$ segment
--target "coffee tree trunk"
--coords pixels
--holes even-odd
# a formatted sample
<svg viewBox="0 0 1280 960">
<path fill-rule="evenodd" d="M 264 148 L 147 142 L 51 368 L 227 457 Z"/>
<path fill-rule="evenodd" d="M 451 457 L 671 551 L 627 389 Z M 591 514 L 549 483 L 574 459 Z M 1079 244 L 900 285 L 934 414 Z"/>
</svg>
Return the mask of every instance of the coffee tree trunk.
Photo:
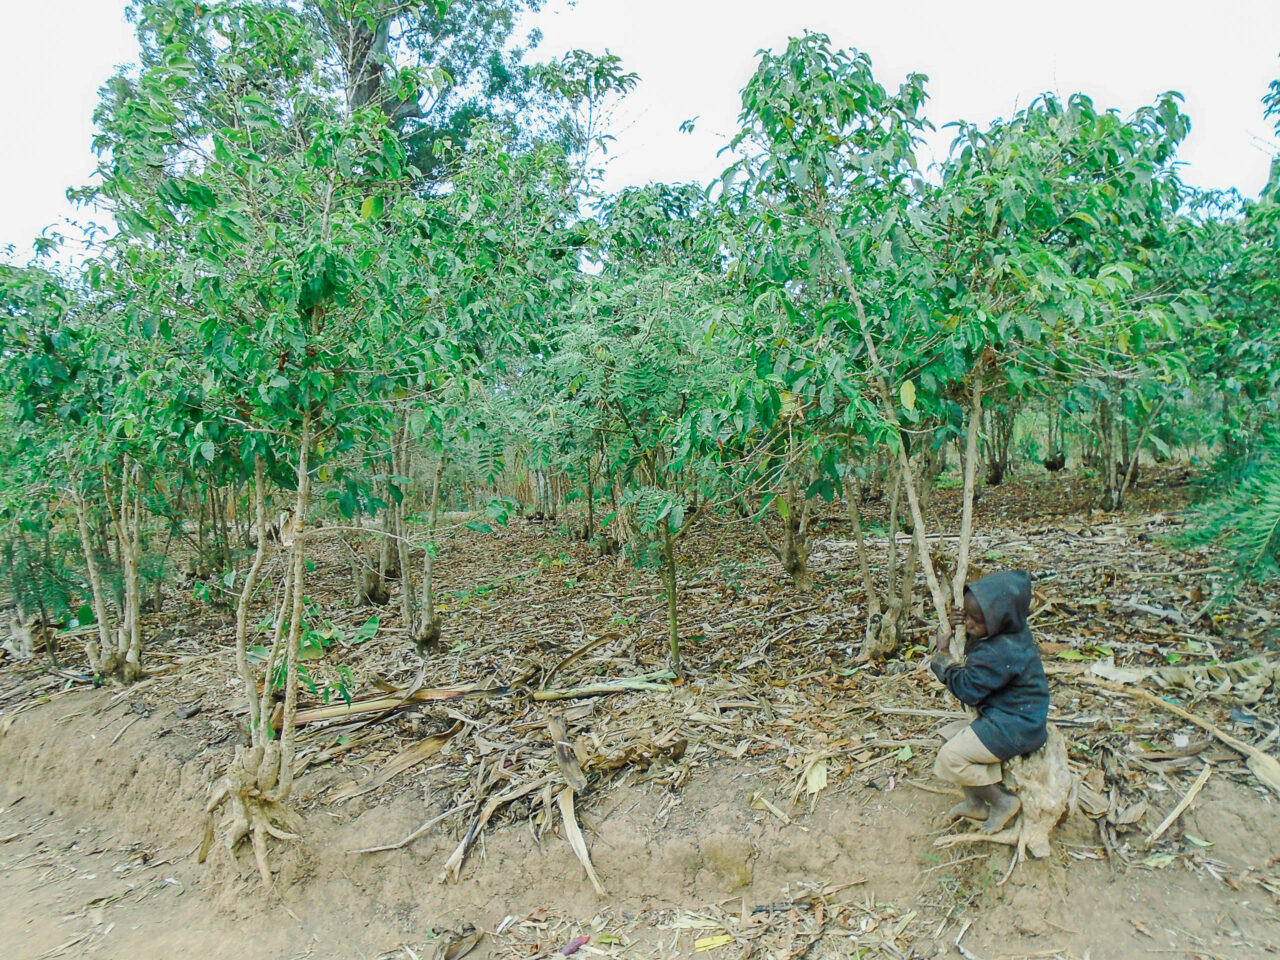
<svg viewBox="0 0 1280 960">
<path fill-rule="evenodd" d="M 910 616 L 914 603 L 916 571 L 921 564 L 920 538 L 914 536 L 914 532 L 909 545 L 901 576 L 900 587 L 900 595 L 897 600 L 897 608 L 904 620 Z M 935 450 L 927 449 L 908 460 L 915 466 L 916 483 L 921 514 L 927 516 L 930 506 L 935 482 L 934 478 L 937 471 L 937 456 Z"/>
<path fill-rule="evenodd" d="M 208 804 L 205 834 L 196 858 L 203 863 L 214 838 L 214 813 L 225 803 L 231 808 L 226 835 L 227 848 L 233 852 L 242 841 L 249 838 L 264 889 L 272 883 L 267 858 L 267 836 L 288 840 L 298 838 L 286 828 L 295 817 L 285 803 L 291 796 L 294 773 L 298 679 L 298 649 L 303 627 L 307 519 L 310 497 L 310 455 L 313 415 L 309 407 L 303 411 L 299 437 L 292 539 L 289 545 L 289 563 L 272 640 L 261 677 L 260 694 L 255 689 L 255 678 L 248 664 L 246 650 L 249 609 L 269 537 L 260 534 L 253 564 L 242 588 L 237 611 L 236 655 L 241 681 L 250 704 L 250 727 L 247 744 L 238 747 L 222 778 L 213 787 Z M 260 467 L 255 467 L 255 510 L 260 531 L 265 523 L 265 478 Z M 284 701 L 279 724 L 275 724 L 274 693 L 280 672 L 284 675 Z"/>
<path fill-rule="evenodd" d="M 1161 398 L 1155 405 L 1144 421 L 1135 446 L 1127 453 L 1125 473 L 1120 487 L 1119 498 L 1122 503 L 1124 497 L 1137 478 L 1139 467 L 1139 460 L 1142 449 L 1152 428 L 1165 404 L 1165 399 Z"/>
<path fill-rule="evenodd" d="M 775 543 L 762 524 L 760 528 L 768 548 L 778 560 L 794 585 L 803 592 L 812 588 L 812 581 L 807 565 L 811 547 L 807 537 L 810 518 L 810 503 L 806 493 L 808 485 L 807 478 L 798 472 L 801 453 L 793 430 L 789 430 L 783 490 L 775 496 L 774 502 L 782 523 L 781 537 Z"/>
<path fill-rule="evenodd" d="M 121 465 L 119 500 L 118 508 L 113 500 L 107 479 L 104 474 L 104 488 L 107 503 L 115 529 L 123 580 L 123 615 L 114 652 L 114 661 L 106 661 L 121 682 L 132 683 L 142 676 L 141 655 L 142 648 L 141 625 L 140 550 L 140 531 L 142 519 L 141 467 L 126 457 Z"/>
<path fill-rule="evenodd" d="M 785 506 L 785 512 L 781 511 L 783 524 L 781 544 L 773 548 L 783 568 L 797 589 L 808 592 L 813 586 L 807 563 L 811 548 L 807 537 L 810 514 L 810 502 L 804 495 L 793 474 L 789 480 L 785 497 L 782 501 Z"/>
<path fill-rule="evenodd" d="M 1099 404 L 1098 417 L 1098 430 L 1102 460 L 1101 467 L 1103 482 L 1103 500 L 1105 509 L 1112 511 L 1120 510 L 1121 502 L 1120 473 L 1118 458 L 1121 448 L 1119 444 L 1119 432 L 1115 407 L 1110 400 L 1104 400 Z"/>
<path fill-rule="evenodd" d="M 412 635 L 416 646 L 422 654 L 433 644 L 438 641 L 442 630 L 442 625 L 435 603 L 434 560 L 437 550 L 435 538 L 438 524 L 441 481 L 445 467 L 445 456 L 441 454 L 434 473 L 430 498 L 427 542 L 424 546 L 423 572 L 420 603 L 418 613 L 419 620 L 414 626 Z"/>
<path fill-rule="evenodd" d="M 405 520 L 412 466 L 408 417 L 402 416 L 400 425 L 393 435 L 393 472 L 399 479 L 400 497 L 388 497 L 388 505 L 392 522 L 393 544 L 396 555 L 396 563 L 401 581 L 400 600 L 402 621 L 413 636 L 417 610 L 417 597 L 413 581 L 407 526 Z"/>
<path fill-rule="evenodd" d="M 286 676 L 284 710 L 280 734 L 280 769 L 278 789 L 269 795 L 273 802 L 282 802 L 291 795 L 293 776 L 293 765 L 296 731 L 295 723 L 298 687 L 297 661 L 303 625 L 304 605 L 304 584 L 306 569 L 306 538 L 311 482 L 309 461 L 311 440 L 312 414 L 308 408 L 303 414 L 300 434 L 295 507 L 295 538 L 291 556 L 292 568 L 291 572 L 292 590 L 290 622 L 286 647 Z"/>
<path fill-rule="evenodd" d="M 850 462 L 845 478 L 846 500 L 852 531 L 854 535 L 856 558 L 866 597 L 868 625 L 869 631 L 872 623 L 881 616 L 880 598 L 873 581 L 867 551 L 861 513 L 862 490 L 860 481 Z"/>
<path fill-rule="evenodd" d="M 980 360 L 971 373 L 971 393 L 963 467 L 964 471 L 961 525 L 957 550 L 956 568 L 952 582 L 952 601 L 958 607 L 963 606 L 963 594 L 968 572 L 973 526 L 973 514 L 979 444 L 979 432 L 983 421 L 982 398 L 984 360 Z M 952 637 L 951 656 L 957 659 L 962 656 L 965 638 L 963 626 L 957 626 Z"/>
<path fill-rule="evenodd" d="M 898 442 L 896 454 L 913 522 L 915 542 L 939 623 L 944 624 L 948 621 L 946 597 L 936 575 L 925 532 L 924 518 L 917 490 L 917 482 L 907 455 L 905 445 Z M 833 230 L 828 226 L 827 231 L 849 296 L 854 305 L 867 355 L 873 368 L 878 371 L 883 369 L 878 349 L 869 329 L 864 305 L 841 245 Z M 900 423 L 887 382 L 882 374 L 877 373 L 873 379 L 882 407 L 882 415 L 895 432 L 900 432 Z"/>
<path fill-rule="evenodd" d="M 665 517 L 661 521 L 663 525 L 663 570 L 668 618 L 668 638 L 671 670 L 679 673 L 681 669 L 680 658 L 680 645 L 678 623 L 677 585 L 677 574 L 674 550 L 674 539 L 671 532 L 669 518 Z"/>
<path fill-rule="evenodd" d="M 1016 410 L 1008 405 L 996 407 L 987 411 L 984 417 L 986 425 L 985 435 L 983 442 L 987 467 L 987 483 L 991 486 L 998 486 L 1009 472 L 1012 466 L 1011 453 L 1012 438 L 1016 421 Z"/>
<path fill-rule="evenodd" d="M 114 643 L 112 637 L 105 591 L 95 553 L 95 547 L 91 535 L 86 501 L 77 492 L 73 496 L 80 539 L 90 586 L 98 632 L 97 639 L 88 641 L 86 645 L 86 652 L 91 670 L 96 677 L 102 678 L 115 672 Z"/>
</svg>

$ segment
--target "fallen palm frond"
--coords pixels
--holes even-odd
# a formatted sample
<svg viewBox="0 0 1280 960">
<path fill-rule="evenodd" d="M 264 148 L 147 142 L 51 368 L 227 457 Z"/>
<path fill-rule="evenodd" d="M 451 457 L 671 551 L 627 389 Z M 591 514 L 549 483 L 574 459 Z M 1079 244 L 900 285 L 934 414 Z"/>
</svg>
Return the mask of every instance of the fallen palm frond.
<svg viewBox="0 0 1280 960">
<path fill-rule="evenodd" d="M 420 689 L 404 695 L 354 699 L 348 703 L 332 704 L 299 711 L 296 720 L 298 726 L 335 719 L 344 719 L 354 716 L 376 712 L 391 711 L 415 703 L 452 701 L 472 697 L 494 697 L 510 695 L 512 691 L 509 687 L 492 688 L 479 685 L 450 688 Z"/>
<path fill-rule="evenodd" d="M 448 859 L 442 871 L 437 877 L 437 882 L 455 881 L 459 879 L 461 866 L 473 842 L 497 810 L 509 803 L 539 789 L 553 780 L 551 775 L 539 780 L 524 784 L 488 800 L 458 845 Z"/>
<path fill-rule="evenodd" d="M 654 681 L 674 678 L 675 674 L 669 671 L 660 671 L 631 678 L 585 685 L 578 687 L 535 691 L 532 696 L 535 701 L 547 701 L 639 691 L 669 692 L 675 689 L 669 684 Z"/>
<path fill-rule="evenodd" d="M 557 795 L 557 802 L 561 813 L 567 840 L 575 855 L 583 866 L 586 873 L 597 893 L 602 896 L 607 894 L 593 867 L 588 849 L 575 815 L 572 788 L 566 787 Z"/>
<path fill-rule="evenodd" d="M 445 731 L 419 742 L 395 755 L 376 772 L 363 780 L 338 790 L 330 795 L 327 802 L 338 803 L 367 793 L 386 783 L 399 774 L 439 753 L 447 742 L 463 728 L 462 722 L 456 722 L 452 727 Z"/>
<path fill-rule="evenodd" d="M 1147 848 L 1151 847 L 1190 805 L 1208 780 L 1213 768 L 1211 764 L 1206 762 L 1200 775 L 1180 800 L 1165 818 L 1148 837 L 1146 843 Z"/>
<path fill-rule="evenodd" d="M 571 744 L 567 741 L 567 734 L 563 719 L 556 717 L 550 717 L 547 722 L 549 732 L 552 738 L 554 755 L 561 774 L 567 784 L 575 791 L 581 793 L 586 789 L 586 778 Z"/>
<path fill-rule="evenodd" d="M 1125 696 L 1136 698 L 1174 714 L 1210 733 L 1221 742 L 1246 757 L 1247 766 L 1262 783 L 1280 795 L 1280 762 L 1255 747 L 1232 736 L 1213 724 L 1183 708 L 1169 702 L 1144 690 L 1126 687 L 1095 678 L 1081 678 L 1085 682 Z"/>
</svg>

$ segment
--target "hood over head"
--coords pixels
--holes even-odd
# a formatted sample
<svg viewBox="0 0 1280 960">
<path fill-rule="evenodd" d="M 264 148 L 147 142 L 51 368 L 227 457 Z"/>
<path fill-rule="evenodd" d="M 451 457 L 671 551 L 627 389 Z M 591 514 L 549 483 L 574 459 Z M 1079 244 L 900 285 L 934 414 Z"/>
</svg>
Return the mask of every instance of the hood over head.
<svg viewBox="0 0 1280 960">
<path fill-rule="evenodd" d="M 983 577 L 969 584 L 966 589 L 972 593 L 983 613 L 988 637 L 1023 631 L 1027 624 L 1031 599 L 1031 579 L 1025 571 L 1001 571 Z"/>
</svg>

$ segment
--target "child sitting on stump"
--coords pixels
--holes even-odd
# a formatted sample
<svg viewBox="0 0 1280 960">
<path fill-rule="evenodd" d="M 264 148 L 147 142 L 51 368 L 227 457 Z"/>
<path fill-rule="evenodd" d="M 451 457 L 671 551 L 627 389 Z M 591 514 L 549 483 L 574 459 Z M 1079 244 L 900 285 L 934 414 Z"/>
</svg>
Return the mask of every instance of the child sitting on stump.
<svg viewBox="0 0 1280 960">
<path fill-rule="evenodd" d="M 936 776 L 961 786 L 966 800 L 948 811 L 949 820 L 965 818 L 984 822 L 983 832 L 993 835 L 1009 824 L 1021 809 L 1021 800 L 1002 786 L 1002 761 L 1038 750 L 1047 740 L 1048 685 L 1039 653 L 1027 624 L 1031 595 L 1030 577 L 1023 571 L 1006 571 L 983 576 L 964 589 L 964 607 L 951 610 L 951 629 L 963 623 L 966 635 L 964 664 L 953 661 L 947 652 L 952 632 L 941 626 L 936 637 L 932 671 L 965 704 L 977 710 L 976 719 L 951 723 L 941 731 L 946 740 L 939 752 L 934 768 Z"/>
</svg>

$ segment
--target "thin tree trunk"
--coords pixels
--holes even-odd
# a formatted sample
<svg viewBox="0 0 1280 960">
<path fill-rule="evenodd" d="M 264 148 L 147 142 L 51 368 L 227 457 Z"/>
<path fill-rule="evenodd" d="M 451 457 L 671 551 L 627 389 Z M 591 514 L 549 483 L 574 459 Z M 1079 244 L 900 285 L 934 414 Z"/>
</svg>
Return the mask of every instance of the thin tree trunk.
<svg viewBox="0 0 1280 960">
<path fill-rule="evenodd" d="M 416 632 L 416 600 L 411 571 L 409 547 L 406 535 L 404 502 L 409 493 L 402 486 L 402 500 L 390 504 L 394 511 L 393 530 L 397 538 L 395 542 L 401 581 L 401 613 L 405 627 L 412 637 Z M 397 475 L 405 479 L 407 487 L 410 476 L 409 429 L 407 415 L 401 427 L 397 432 L 395 458 Z"/>
<path fill-rule="evenodd" d="M 899 576 L 897 535 L 899 531 L 899 523 L 901 499 L 901 471 L 895 460 L 888 468 L 891 475 L 888 520 L 887 582 L 886 601 L 896 596 Z"/>
<path fill-rule="evenodd" d="M 1124 498 L 1135 479 L 1138 469 L 1138 460 L 1149 433 L 1165 403 L 1163 397 L 1155 406 L 1145 421 L 1141 430 L 1136 444 L 1129 458 L 1125 478 L 1119 492 L 1119 502 L 1123 503 Z"/>
<path fill-rule="evenodd" d="M 920 539 L 918 535 L 912 539 L 907 556 L 901 588 L 900 609 L 905 617 L 910 615 L 915 588 L 915 570 L 920 561 Z M 926 513 L 929 509 L 934 485 L 935 461 L 931 452 L 925 451 L 920 456 L 924 466 L 924 475 L 920 478 L 919 499 L 921 514 Z"/>
<path fill-rule="evenodd" d="M 952 581 L 952 598 L 957 607 L 962 607 L 964 589 L 968 573 L 970 550 L 972 536 L 974 500 L 979 443 L 979 432 L 982 421 L 982 393 L 984 360 L 979 360 L 972 371 L 971 402 L 963 468 L 964 472 L 962 510 L 955 574 Z M 962 625 L 955 628 L 951 650 L 952 657 L 957 659 L 961 657 L 964 646 L 964 629 Z"/>
<path fill-rule="evenodd" d="M 265 528 L 266 520 L 265 495 L 265 472 L 263 459 L 258 455 L 255 459 L 254 488 L 254 516 L 258 531 L 257 544 L 253 560 L 245 576 L 236 610 L 236 663 L 244 687 L 250 715 L 250 729 L 255 732 L 255 742 L 260 742 L 261 713 L 259 699 L 254 677 L 250 669 L 247 658 L 247 638 L 249 611 L 265 556 L 268 539 Z M 268 674 L 264 679 L 264 685 L 269 689 L 271 685 L 271 678 Z"/>
<path fill-rule="evenodd" d="M 879 617 L 881 613 L 881 601 L 872 579 L 866 547 L 860 507 L 862 490 L 860 482 L 850 463 L 846 478 L 846 497 L 850 521 L 855 540 L 856 556 L 863 582 L 866 596 L 868 621 Z"/>
<path fill-rule="evenodd" d="M 264 666 L 264 680 L 259 696 L 259 726 L 254 730 L 252 742 L 254 746 L 264 746 L 267 741 L 279 737 L 274 725 L 274 713 L 272 706 L 275 691 L 276 675 L 279 666 L 280 654 L 286 633 L 293 592 L 292 567 L 285 576 L 274 624 L 272 642 Z"/>
<path fill-rule="evenodd" d="M 680 674 L 680 645 L 678 627 L 677 586 L 677 577 L 675 564 L 673 539 L 671 534 L 669 518 L 663 518 L 664 540 L 664 578 L 666 582 L 670 657 L 671 669 Z"/>
<path fill-rule="evenodd" d="M 1120 506 L 1119 497 L 1119 482 L 1117 474 L 1118 436 L 1115 413 L 1110 403 L 1106 401 L 1103 406 L 1104 424 L 1104 473 L 1106 488 L 1106 502 L 1110 511 L 1118 510 Z"/>
<path fill-rule="evenodd" d="M 98 539 L 99 554 L 106 559 L 109 564 L 114 562 L 111 551 L 110 540 L 107 531 L 107 524 L 100 514 L 94 532 Z"/>
<path fill-rule="evenodd" d="M 428 647 L 439 639 L 441 627 L 434 600 L 434 555 L 436 551 L 435 537 L 438 522 L 441 480 L 445 466 L 445 458 L 442 452 L 436 467 L 432 485 L 428 527 L 428 540 L 424 550 L 422 597 L 420 613 L 421 623 L 414 637 L 415 642 L 420 652 L 425 652 Z"/>
<path fill-rule="evenodd" d="M 227 515 L 232 507 L 234 490 L 221 490 L 219 513 L 221 532 L 221 563 L 223 571 L 229 571 L 233 569 L 232 544 L 229 519 Z"/>
<path fill-rule="evenodd" d="M 208 493 L 210 508 L 211 527 L 213 538 L 213 548 L 214 558 L 221 566 L 223 536 L 222 513 L 218 487 L 211 484 Z"/>
<path fill-rule="evenodd" d="M 782 516 L 783 526 L 783 538 L 779 558 L 785 571 L 799 590 L 808 591 L 813 586 L 807 567 L 809 549 L 806 538 L 809 502 L 802 494 L 796 480 L 793 466 L 787 470 L 789 474 L 786 490 L 782 501 L 787 507 L 786 515 Z"/>
<path fill-rule="evenodd" d="M 204 564 L 206 555 L 206 525 L 205 521 L 206 503 L 206 497 L 197 495 L 196 499 L 199 506 L 198 517 L 196 571 L 198 577 Z"/>
<path fill-rule="evenodd" d="M 380 583 L 385 586 L 389 580 L 398 578 L 400 574 L 398 567 L 399 556 L 395 546 L 394 536 L 396 532 L 395 512 L 396 505 L 389 492 L 391 481 L 388 479 L 387 507 L 384 511 L 381 525 L 384 536 L 379 539 L 377 572 Z M 392 458 L 390 466 L 392 472 L 396 472 L 395 442 L 393 438 L 392 445 Z"/>
<path fill-rule="evenodd" d="M 139 567 L 138 562 L 140 514 L 140 495 L 134 489 L 140 482 L 140 469 L 125 458 L 121 467 L 119 508 L 113 504 L 105 473 L 104 486 L 107 502 L 116 530 L 124 587 L 123 617 L 115 647 L 115 654 L 121 679 L 126 683 L 132 683 L 141 676 L 141 655 Z"/>
<path fill-rule="evenodd" d="M 128 525 L 129 551 L 128 557 L 130 592 L 129 600 L 130 614 L 130 628 L 127 648 L 125 652 L 125 678 L 130 682 L 141 677 L 141 624 L 140 535 L 142 518 L 141 467 L 135 463 L 133 467 L 131 512 Z"/>
<path fill-rule="evenodd" d="M 98 629 L 98 640 L 86 643 L 86 651 L 91 669 L 95 675 L 100 676 L 104 673 L 104 657 L 109 657 L 112 646 L 105 593 L 102 583 L 101 574 L 96 559 L 89 526 L 85 501 L 79 494 L 73 494 L 79 532 L 92 594 L 94 608 Z"/>
<path fill-rule="evenodd" d="M 948 619 L 946 598 L 935 572 L 928 546 L 923 517 L 914 477 L 904 445 L 899 437 L 897 457 L 902 474 L 909 507 L 913 518 L 915 542 L 934 604 L 939 623 L 946 623 Z M 838 238 L 829 226 L 828 229 L 847 290 L 854 304 L 868 358 L 873 368 L 878 371 L 882 369 L 879 352 L 869 331 L 864 306 Z M 894 430 L 900 432 L 900 424 L 887 382 L 880 372 L 874 378 L 886 419 Z"/>
<path fill-rule="evenodd" d="M 585 532 L 584 541 L 589 543 L 594 537 L 594 491 L 592 467 L 593 456 L 588 456 L 586 464 L 586 485 L 587 507 L 587 523 Z"/>
<path fill-rule="evenodd" d="M 297 493 L 295 503 L 295 538 L 292 557 L 292 608 L 285 652 L 286 673 L 284 710 L 280 738 L 279 782 L 271 800 L 279 803 L 290 796 L 293 778 L 298 682 L 297 660 L 304 615 L 304 589 L 307 515 L 310 495 L 310 471 L 309 458 L 311 439 L 312 410 L 308 407 L 303 410 L 299 443 L 299 460 L 297 470 Z"/>
</svg>

